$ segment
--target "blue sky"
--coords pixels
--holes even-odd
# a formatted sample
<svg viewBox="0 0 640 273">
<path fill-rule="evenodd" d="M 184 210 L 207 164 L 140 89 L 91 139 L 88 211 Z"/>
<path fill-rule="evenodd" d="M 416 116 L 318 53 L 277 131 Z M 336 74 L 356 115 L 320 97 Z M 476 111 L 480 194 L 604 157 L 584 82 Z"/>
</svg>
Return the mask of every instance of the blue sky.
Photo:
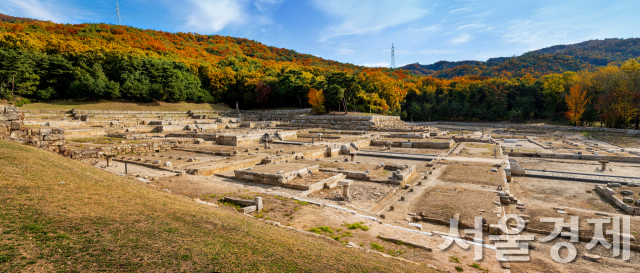
<svg viewBox="0 0 640 273">
<path fill-rule="evenodd" d="M 559 44 L 570 44 L 592 39 L 640 37 L 640 1 L 557 1 L 480 1 L 464 0 L 458 1 L 364 0 L 119 0 L 122 24 L 141 28 L 177 32 L 192 32 L 233 36 L 256 40 L 270 46 L 282 47 L 338 61 L 370 66 L 389 66 L 391 43 L 395 45 L 396 66 L 417 62 L 428 64 L 441 60 L 455 61 L 464 60 L 485 60 L 492 57 L 519 55 L 528 51 Z M 59 23 L 73 23 L 92 22 L 117 23 L 116 0 L 1 0 L 0 13 L 14 16 L 48 20 Z"/>
</svg>

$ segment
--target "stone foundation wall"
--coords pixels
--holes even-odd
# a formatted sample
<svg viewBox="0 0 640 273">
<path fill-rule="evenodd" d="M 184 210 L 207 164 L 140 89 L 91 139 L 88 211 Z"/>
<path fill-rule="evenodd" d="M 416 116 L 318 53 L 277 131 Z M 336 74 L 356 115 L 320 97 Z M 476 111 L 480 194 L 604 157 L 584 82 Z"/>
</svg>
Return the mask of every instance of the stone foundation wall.
<svg viewBox="0 0 640 273">
<path fill-rule="evenodd" d="M 239 170 L 235 170 L 234 172 L 237 179 L 247 180 L 263 184 L 280 185 L 287 184 L 289 188 L 293 188 L 305 190 L 309 190 L 310 186 L 308 185 L 296 185 L 288 184 L 286 183 L 298 177 L 302 177 L 303 178 L 311 174 L 317 174 L 319 171 L 319 166 L 317 165 L 312 166 L 295 171 L 287 173 L 277 174 L 268 174 L 264 173 L 252 172 L 252 168 L 250 168 Z"/>
<path fill-rule="evenodd" d="M 638 207 L 631 206 L 625 203 L 619 199 L 615 196 L 614 197 L 614 192 L 611 188 L 605 187 L 601 185 L 596 185 L 595 190 L 598 194 L 604 197 L 616 205 L 628 214 L 635 215 L 640 215 L 640 208 Z"/>
<path fill-rule="evenodd" d="M 254 134 L 239 135 L 229 134 L 222 134 L 218 135 L 216 142 L 220 145 L 235 146 L 252 145 L 260 143 L 264 137 L 266 140 L 265 134 L 268 135 L 268 139 L 271 139 L 272 141 L 287 140 L 297 138 L 297 131 L 281 131 L 277 132 Z"/>
<path fill-rule="evenodd" d="M 395 141 L 391 141 L 391 146 L 394 147 L 418 148 L 444 149 L 448 149 L 452 148 L 455 142 L 452 140 L 447 140 L 449 141 L 436 142 L 422 141 L 424 142 L 411 141 L 413 142 Z M 370 146 L 387 146 L 387 140 L 382 139 L 380 140 L 370 140 Z"/>
<path fill-rule="evenodd" d="M 193 139 L 166 140 L 149 143 L 133 144 L 126 144 L 94 148 L 96 147 L 90 147 L 86 149 L 72 150 L 67 150 L 67 155 L 74 159 L 102 158 L 105 154 L 111 154 L 118 155 L 140 153 L 145 153 L 170 150 L 177 147 L 189 145 L 194 143 Z"/>
<path fill-rule="evenodd" d="M 375 130 L 380 128 L 395 127 L 399 127 L 405 125 L 398 116 L 350 116 L 328 115 L 320 115 L 318 116 L 299 116 L 292 120 L 290 124 L 281 124 L 284 126 L 303 128 L 322 128 L 340 130 Z"/>
<path fill-rule="evenodd" d="M 252 158 L 241 160 L 234 161 L 227 163 L 219 164 L 201 168 L 188 170 L 187 172 L 194 175 L 201 175 L 208 176 L 223 172 L 236 170 L 254 166 L 262 163 L 263 157 L 255 157 L 257 158 Z"/>
<path fill-rule="evenodd" d="M 505 151 L 504 154 L 509 156 L 518 157 L 538 157 L 542 158 L 565 159 L 588 160 L 592 161 L 607 160 L 613 162 L 625 162 L 640 163 L 640 157 L 636 156 L 607 156 L 585 155 L 574 154 L 552 153 L 546 153 L 524 152 L 509 152 Z"/>
<path fill-rule="evenodd" d="M 232 117 L 237 118 L 232 122 L 237 122 L 239 118 L 243 121 L 289 121 L 300 115 L 311 113 L 312 109 L 310 108 L 304 108 L 306 109 L 282 110 L 240 110 L 240 112 L 233 110 L 214 111 L 212 110 L 193 110 L 188 112 L 189 114 L 194 115 L 207 115 L 208 119 L 216 116 L 223 117 Z"/>
<path fill-rule="evenodd" d="M 24 117 L 18 107 L 0 105 L 0 137 L 15 142 L 32 145 L 51 152 L 64 154 L 66 150 L 65 141 L 65 134 L 63 129 L 59 128 L 45 127 L 29 128 L 23 126 L 22 121 Z"/>
</svg>

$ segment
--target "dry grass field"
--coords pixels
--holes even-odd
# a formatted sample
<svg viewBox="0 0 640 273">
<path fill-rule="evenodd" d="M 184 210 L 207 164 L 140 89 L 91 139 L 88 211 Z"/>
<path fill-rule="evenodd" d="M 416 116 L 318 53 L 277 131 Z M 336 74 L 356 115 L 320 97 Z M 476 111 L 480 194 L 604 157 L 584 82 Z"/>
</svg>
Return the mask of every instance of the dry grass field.
<svg viewBox="0 0 640 273">
<path fill-rule="evenodd" d="M 34 103 L 23 105 L 20 109 L 27 110 L 70 110 L 74 109 L 79 110 L 101 110 L 124 111 L 177 111 L 200 110 L 232 110 L 229 108 L 220 104 L 196 103 L 191 103 L 185 102 L 177 103 L 155 102 L 149 103 L 97 102 L 86 102 L 64 101 L 53 101 L 49 102 Z"/>
<path fill-rule="evenodd" d="M 413 272 L 431 270 L 424 266 L 418 266 L 373 254 L 352 250 L 341 245 L 269 225 L 231 210 L 200 205 L 189 199 L 147 187 L 134 180 L 109 173 L 103 170 L 26 146 L 1 140 L 0 145 L 0 240 L 0 272 L 102 271 L 119 272 L 143 271 L 184 272 L 245 272 L 249 271 L 270 272 Z"/>
</svg>

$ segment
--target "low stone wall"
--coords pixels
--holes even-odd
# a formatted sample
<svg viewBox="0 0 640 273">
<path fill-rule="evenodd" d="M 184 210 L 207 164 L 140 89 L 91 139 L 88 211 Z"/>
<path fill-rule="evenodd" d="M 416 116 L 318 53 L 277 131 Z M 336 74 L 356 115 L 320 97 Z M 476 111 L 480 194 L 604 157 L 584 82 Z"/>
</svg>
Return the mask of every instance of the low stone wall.
<svg viewBox="0 0 640 273">
<path fill-rule="evenodd" d="M 200 133 L 172 133 L 165 135 L 165 137 L 170 138 L 170 137 L 179 138 L 198 138 L 202 139 L 206 141 L 213 141 L 213 142 L 217 141 L 217 138 L 218 134 L 212 133 L 206 133 L 208 134 Z"/>
<path fill-rule="evenodd" d="M 24 117 L 18 107 L 10 106 L 0 105 L 0 137 L 15 142 L 32 145 L 51 152 L 64 154 L 66 151 L 64 130 L 60 128 L 48 127 L 29 128 L 22 125 L 22 121 Z"/>
<path fill-rule="evenodd" d="M 99 137 L 104 136 L 107 134 L 107 130 L 101 129 L 68 129 L 63 133 L 65 133 L 65 137 L 68 139 L 73 139 L 91 137 Z"/>
<path fill-rule="evenodd" d="M 415 177 L 416 173 L 416 166 L 402 165 L 390 164 L 388 164 L 384 166 L 384 170 L 389 170 L 394 171 L 393 174 L 392 178 L 390 180 L 399 182 L 396 184 L 404 184 L 411 179 Z"/>
<path fill-rule="evenodd" d="M 429 138 L 430 134 L 428 133 L 425 134 L 421 133 L 393 133 L 388 135 L 387 135 L 384 137 L 395 138 L 403 138 L 420 139 Z"/>
<path fill-rule="evenodd" d="M 307 195 L 324 188 L 330 189 L 336 187 L 338 183 L 338 181 L 344 179 L 346 175 L 342 174 L 338 174 L 331 177 L 315 183 L 309 186 L 308 190 L 307 190 L 299 195 L 303 196 L 307 196 Z"/>
<path fill-rule="evenodd" d="M 314 165 L 302 169 L 287 173 L 276 174 L 272 174 L 253 172 L 252 168 L 248 168 L 234 171 L 236 179 L 240 179 L 247 180 L 263 184 L 280 185 L 278 186 L 289 185 L 288 188 L 293 188 L 305 190 L 309 190 L 310 186 L 302 185 L 293 185 L 286 183 L 298 177 L 305 177 L 311 174 L 317 174 L 319 171 L 319 165 Z"/>
<path fill-rule="evenodd" d="M 278 132 L 251 134 L 238 135 L 232 134 L 219 134 L 216 141 L 218 145 L 236 146 L 251 145 L 259 143 L 266 139 L 273 141 L 283 140 L 287 140 L 297 138 L 297 131 L 280 131 Z"/>
<path fill-rule="evenodd" d="M 619 199 L 615 196 L 614 195 L 614 191 L 610 188 L 600 185 L 596 185 L 595 190 L 597 193 L 610 201 L 616 205 L 628 214 L 635 215 L 640 215 L 640 208 L 638 207 L 631 206 L 625 203 Z"/>
<path fill-rule="evenodd" d="M 197 175 L 201 175 L 208 176 L 223 172 L 232 171 L 236 170 L 255 166 L 262 163 L 263 157 L 256 157 L 242 160 L 233 161 L 228 163 L 224 163 L 210 166 L 196 169 L 191 169 L 187 171 L 190 174 Z"/>
<path fill-rule="evenodd" d="M 187 127 L 184 125 L 160 125 L 162 126 L 157 126 L 156 129 L 157 132 L 164 132 L 181 131 L 183 130 Z"/>
<path fill-rule="evenodd" d="M 90 147 L 86 149 L 70 150 L 67 151 L 67 155 L 74 159 L 102 158 L 106 154 L 121 155 L 125 154 L 142 153 L 157 152 L 170 150 L 176 147 L 194 144 L 194 139 L 185 139 L 183 140 L 169 140 L 157 141 L 149 143 L 133 144 L 125 144 L 102 147 Z"/>
<path fill-rule="evenodd" d="M 347 178 L 352 179 L 364 181 L 371 181 L 372 177 L 367 173 L 359 171 L 346 170 L 332 169 L 328 168 L 324 168 L 320 171 L 327 172 L 340 173 L 345 175 Z M 386 181 L 376 181 L 378 182 L 382 182 L 386 183 Z"/>
<path fill-rule="evenodd" d="M 396 127 L 404 126 L 404 122 L 402 122 L 398 116 L 351 116 L 329 115 L 320 115 L 316 116 L 299 116 L 292 120 L 290 124 L 281 124 L 284 126 L 303 128 L 322 128 L 340 130 L 375 130 L 379 128 Z"/>
<path fill-rule="evenodd" d="M 553 125 L 506 125 L 491 123 L 473 123 L 457 122 L 438 121 L 434 122 L 424 122 L 419 124 L 429 125 L 440 124 L 450 125 L 465 126 L 490 127 L 494 128 L 526 130 L 527 129 L 536 130 L 555 131 L 553 130 L 565 131 L 576 130 L 580 131 L 601 132 L 606 132 L 623 133 L 636 135 L 640 134 L 640 130 L 622 129 L 612 128 L 590 127 L 557 126 Z"/>
<path fill-rule="evenodd" d="M 640 163 L 640 157 L 636 156 L 609 156 L 593 155 L 556 153 L 546 153 L 524 152 L 506 152 L 505 150 L 504 154 L 509 156 L 516 157 L 539 157 L 543 158 L 564 159 L 587 160 L 596 161 L 603 160 L 607 160 L 613 162 L 625 162 Z"/>
<path fill-rule="evenodd" d="M 493 144 L 496 142 L 491 138 L 486 138 L 484 139 L 480 137 L 475 137 L 457 136 L 453 136 L 452 139 L 456 142 L 473 142 L 486 143 Z"/>
<path fill-rule="evenodd" d="M 235 110 L 225 110 L 221 111 L 207 110 L 192 110 L 187 113 L 194 115 L 207 115 L 207 117 L 221 116 L 224 117 L 234 117 L 243 121 L 289 121 L 295 118 L 300 115 L 311 113 L 312 109 L 310 108 L 303 108 L 305 109 L 282 110 L 240 110 L 239 112 Z"/>
<path fill-rule="evenodd" d="M 370 146 L 387 146 L 387 142 L 391 142 L 391 146 L 394 147 L 418 148 L 444 149 L 448 149 L 452 148 L 455 142 L 452 140 L 447 140 L 438 142 L 426 141 L 414 141 L 410 142 L 398 141 L 389 141 L 383 139 L 379 140 L 370 140 Z"/>
</svg>

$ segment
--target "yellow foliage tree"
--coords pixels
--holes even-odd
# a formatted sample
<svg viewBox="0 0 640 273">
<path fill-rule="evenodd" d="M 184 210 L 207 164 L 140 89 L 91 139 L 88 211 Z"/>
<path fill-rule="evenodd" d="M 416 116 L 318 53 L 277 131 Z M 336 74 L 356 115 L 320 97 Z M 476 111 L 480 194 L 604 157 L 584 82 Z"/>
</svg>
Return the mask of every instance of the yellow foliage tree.
<svg viewBox="0 0 640 273">
<path fill-rule="evenodd" d="M 311 104 L 313 111 L 317 113 L 321 113 L 325 111 L 324 109 L 324 105 L 325 101 L 324 94 L 322 90 L 317 90 L 314 88 L 310 88 L 308 95 L 309 101 L 308 99 L 309 104 Z"/>
<path fill-rule="evenodd" d="M 567 113 L 568 118 L 575 124 L 577 125 L 577 121 L 581 118 L 583 113 L 584 113 L 587 102 L 586 96 L 587 90 L 580 85 L 578 84 L 571 86 L 570 91 L 566 99 L 569 110 Z"/>
</svg>

